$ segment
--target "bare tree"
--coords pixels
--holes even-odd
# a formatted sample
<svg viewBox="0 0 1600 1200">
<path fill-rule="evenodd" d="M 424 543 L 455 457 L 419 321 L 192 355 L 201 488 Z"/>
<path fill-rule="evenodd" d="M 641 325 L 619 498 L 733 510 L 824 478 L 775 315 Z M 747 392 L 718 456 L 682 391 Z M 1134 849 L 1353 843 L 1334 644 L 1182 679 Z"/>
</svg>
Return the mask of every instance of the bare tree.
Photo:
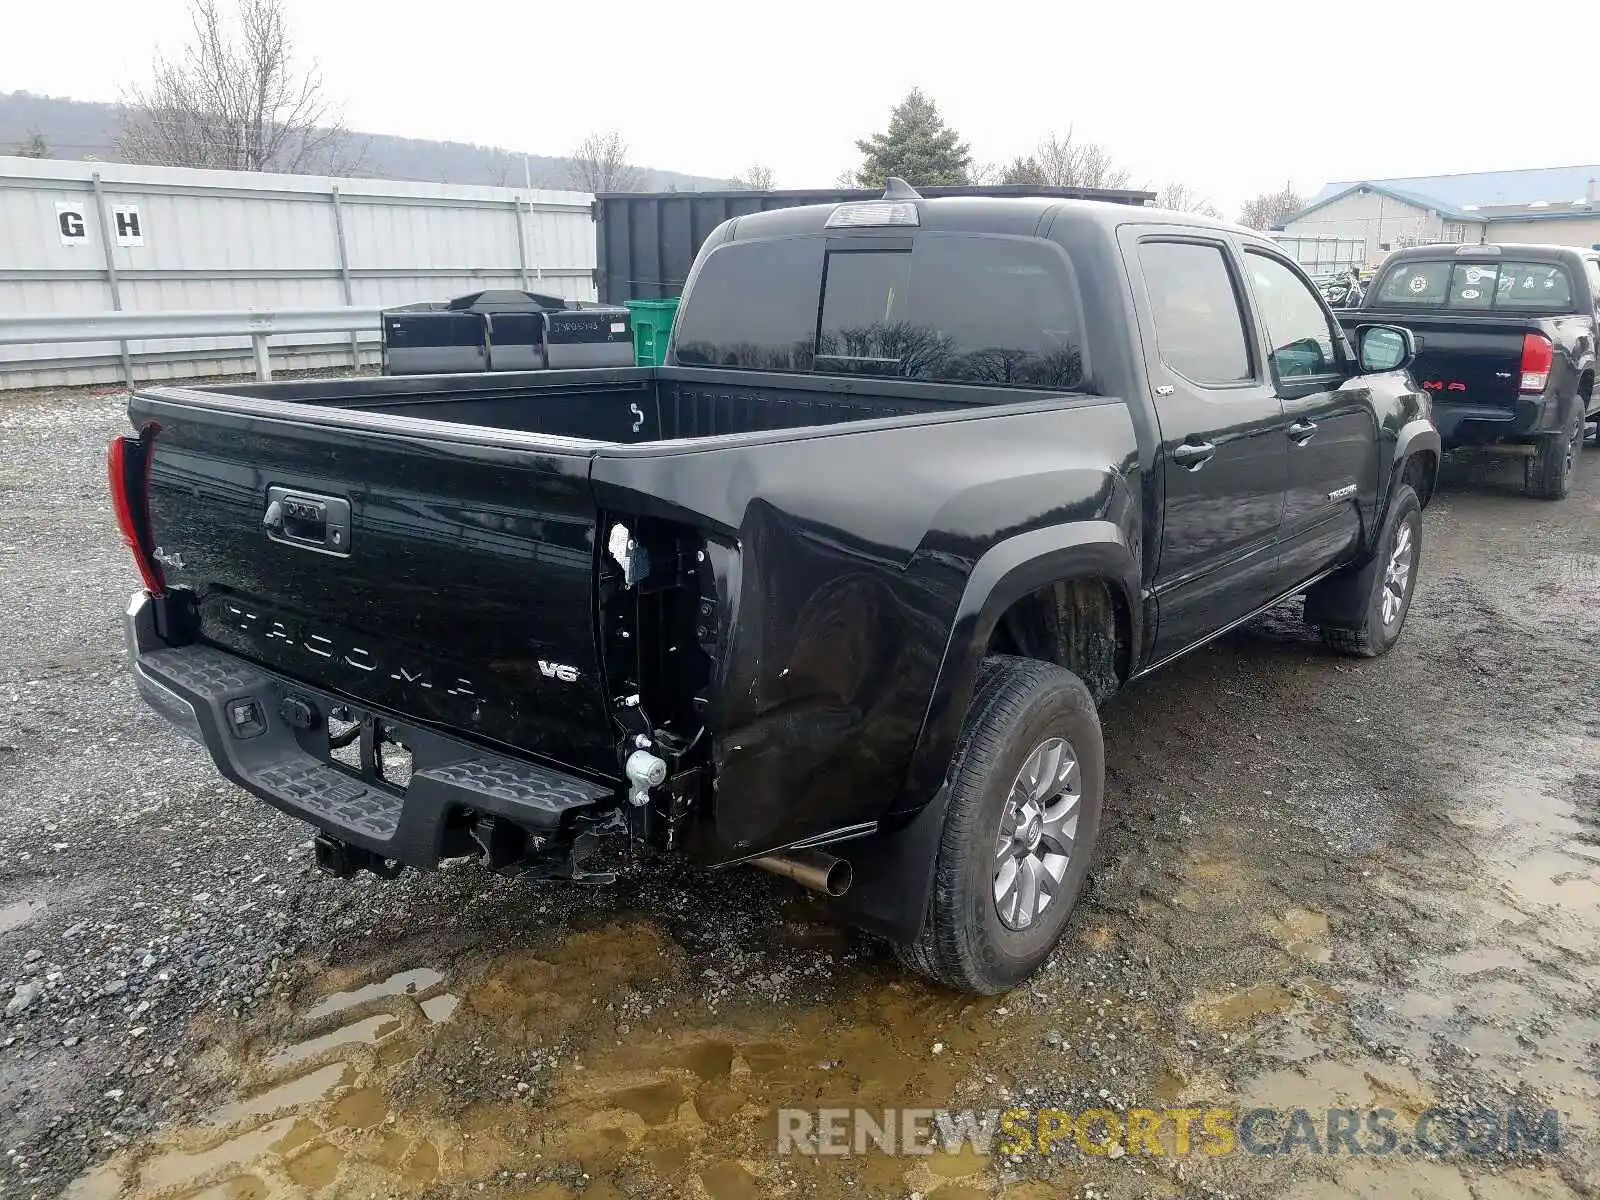
<svg viewBox="0 0 1600 1200">
<path fill-rule="evenodd" d="M 327 98 L 322 74 L 315 60 L 302 69 L 296 61 L 282 0 L 236 0 L 231 21 L 213 0 L 191 0 L 192 39 L 173 56 L 158 52 L 150 83 L 127 87 L 123 99 L 123 121 L 116 140 L 121 156 L 131 162 L 253 171 L 306 172 L 352 170 L 357 160 L 340 112 Z"/>
<path fill-rule="evenodd" d="M 491 150 L 485 169 L 491 186 L 505 187 L 511 184 L 513 176 L 513 157 L 498 147 Z"/>
<path fill-rule="evenodd" d="M 628 146 L 616 128 L 609 131 L 590 133 L 570 155 L 569 182 L 575 189 L 588 192 L 617 192 L 638 190 L 641 182 L 641 172 L 628 161 Z"/>
<path fill-rule="evenodd" d="M 1160 189 L 1157 195 L 1156 206 L 1160 208 L 1183 212 L 1189 212 L 1219 220 L 1223 214 L 1210 200 L 1186 184 L 1179 182 L 1170 182 Z"/>
<path fill-rule="evenodd" d="M 741 175 L 736 176 L 730 181 L 736 189 L 756 191 L 770 191 L 774 189 L 776 181 L 774 172 L 770 167 L 757 163 L 752 165 Z"/>
<path fill-rule="evenodd" d="M 1046 186 L 1114 189 L 1126 187 L 1131 176 L 1126 169 L 1116 166 L 1108 150 L 1100 144 L 1076 141 L 1070 125 L 1063 134 L 1051 133 L 1040 142 L 1035 153 L 1029 161 L 1036 163 L 1040 177 L 1026 182 Z"/>
<path fill-rule="evenodd" d="M 1266 230 L 1282 224 L 1303 206 L 1303 199 L 1293 187 L 1291 182 L 1287 182 L 1280 192 L 1264 193 L 1245 203 L 1240 213 L 1240 223 L 1252 228 Z"/>
</svg>

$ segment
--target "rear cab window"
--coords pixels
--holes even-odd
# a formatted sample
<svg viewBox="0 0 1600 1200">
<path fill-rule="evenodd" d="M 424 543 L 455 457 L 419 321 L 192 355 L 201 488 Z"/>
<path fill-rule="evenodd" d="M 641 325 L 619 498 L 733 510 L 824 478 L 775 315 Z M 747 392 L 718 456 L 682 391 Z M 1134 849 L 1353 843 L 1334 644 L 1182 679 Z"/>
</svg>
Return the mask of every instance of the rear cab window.
<svg viewBox="0 0 1600 1200">
<path fill-rule="evenodd" d="M 1083 317 L 1069 260 L 1059 246 L 1034 238 L 924 231 L 912 237 L 889 238 L 818 236 L 724 244 L 707 257 L 686 304 L 675 339 L 680 364 L 899 378 L 1056 391 L 1083 390 L 1089 381 Z"/>
<path fill-rule="evenodd" d="M 1572 306 L 1574 291 L 1565 266 L 1555 263 L 1508 260 L 1483 260 L 1473 261 L 1420 260 L 1396 264 L 1385 272 L 1375 294 L 1380 307 L 1429 307 L 1468 312 L 1477 311 L 1564 310 Z"/>
</svg>

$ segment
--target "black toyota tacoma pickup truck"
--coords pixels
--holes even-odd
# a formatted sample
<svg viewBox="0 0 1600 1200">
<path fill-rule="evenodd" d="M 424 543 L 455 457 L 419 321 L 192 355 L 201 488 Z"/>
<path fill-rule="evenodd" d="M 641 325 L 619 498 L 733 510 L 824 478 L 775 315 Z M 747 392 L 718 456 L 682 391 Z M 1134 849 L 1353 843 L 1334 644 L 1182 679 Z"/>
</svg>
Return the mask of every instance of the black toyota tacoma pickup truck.
<svg viewBox="0 0 1600 1200">
<path fill-rule="evenodd" d="M 1347 330 L 1378 322 L 1410 329 L 1417 349 L 1412 373 L 1430 397 L 1445 447 L 1478 444 L 1525 456 L 1525 485 L 1530 496 L 1554 500 L 1568 496 L 1588 423 L 1600 410 L 1600 397 L 1595 390 L 1597 330 L 1600 326 L 1600 252 L 1549 245 L 1426 245 L 1390 255 L 1359 307 L 1336 313 Z"/>
<path fill-rule="evenodd" d="M 828 895 L 838 915 L 891 939 L 914 968 L 958 988 L 996 993 L 1033 972 L 1059 936 L 1090 865 L 1105 789 L 1098 705 L 1129 683 L 1284 598 L 1309 590 L 1304 614 L 1341 650 L 1374 656 L 1393 644 L 1407 615 L 1440 445 L 1425 395 L 1408 379 L 1409 334 L 1365 328 L 1354 353 L 1310 281 L 1264 237 L 1188 215 L 1051 199 L 923 199 L 899 184 L 881 201 L 781 210 L 732 219 L 711 234 L 688 280 L 667 367 L 140 389 L 110 459 L 114 505 L 145 582 L 126 615 L 133 676 L 151 706 L 204 745 L 226 778 L 314 827 L 324 869 L 388 873 L 475 853 L 494 869 L 597 882 L 635 851 L 676 851 L 710 867 L 752 862 Z"/>
</svg>

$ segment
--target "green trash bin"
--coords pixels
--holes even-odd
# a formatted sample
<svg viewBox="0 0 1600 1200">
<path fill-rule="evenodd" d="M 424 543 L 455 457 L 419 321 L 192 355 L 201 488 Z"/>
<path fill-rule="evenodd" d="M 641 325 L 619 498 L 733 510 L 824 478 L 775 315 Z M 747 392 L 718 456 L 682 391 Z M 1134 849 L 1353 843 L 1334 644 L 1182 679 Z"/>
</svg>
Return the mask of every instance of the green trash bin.
<svg viewBox="0 0 1600 1200">
<path fill-rule="evenodd" d="M 666 299 L 625 301 L 625 307 L 629 310 L 634 344 L 636 366 L 660 366 L 664 363 L 675 317 L 681 296 Z"/>
</svg>

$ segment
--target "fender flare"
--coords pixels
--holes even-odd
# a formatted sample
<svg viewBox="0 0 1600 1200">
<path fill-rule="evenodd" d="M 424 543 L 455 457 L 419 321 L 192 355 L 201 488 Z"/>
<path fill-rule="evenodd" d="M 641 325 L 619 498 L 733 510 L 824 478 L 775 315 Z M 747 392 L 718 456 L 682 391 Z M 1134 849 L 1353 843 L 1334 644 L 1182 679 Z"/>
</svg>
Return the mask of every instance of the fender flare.
<svg viewBox="0 0 1600 1200">
<path fill-rule="evenodd" d="M 1433 453 L 1435 484 L 1442 452 L 1442 440 L 1437 428 L 1431 420 L 1425 417 L 1419 417 L 1406 423 L 1397 433 L 1387 486 L 1373 526 L 1375 539 L 1387 516 L 1389 506 L 1399 485 L 1403 480 L 1410 459 L 1420 452 L 1427 451 Z"/>
<path fill-rule="evenodd" d="M 1580 383 L 1584 374 L 1600 376 L 1600 356 L 1592 352 L 1575 365 L 1575 386 Z M 1588 404 L 1593 404 L 1596 398 L 1593 389 L 1588 399 Z"/>
<path fill-rule="evenodd" d="M 1110 520 L 1087 520 L 1039 528 L 1007 538 L 985 552 L 974 566 L 960 599 L 909 767 L 904 790 L 896 814 L 919 810 L 945 784 L 948 767 L 973 693 L 979 669 L 996 624 L 1014 602 L 1057 581 L 1100 577 L 1112 585 L 1128 616 L 1130 673 L 1139 663 L 1141 630 L 1140 555 L 1122 528 Z"/>
</svg>

